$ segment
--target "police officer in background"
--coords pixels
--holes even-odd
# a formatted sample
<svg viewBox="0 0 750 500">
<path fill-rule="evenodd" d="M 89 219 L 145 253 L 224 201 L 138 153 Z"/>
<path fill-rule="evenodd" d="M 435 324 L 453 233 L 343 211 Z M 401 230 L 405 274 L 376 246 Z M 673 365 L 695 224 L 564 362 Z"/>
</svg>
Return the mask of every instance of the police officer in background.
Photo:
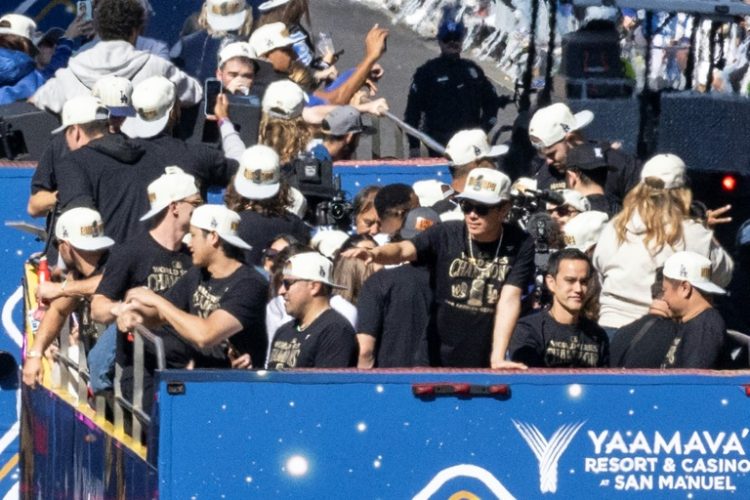
<svg viewBox="0 0 750 500">
<path fill-rule="evenodd" d="M 441 52 L 440 56 L 429 61 L 416 70 L 409 91 L 404 121 L 421 130 L 441 144 L 446 144 L 458 130 L 481 128 L 488 133 L 496 122 L 498 108 L 507 104 L 508 98 L 504 96 L 498 96 L 492 84 L 487 78 L 480 67 L 473 62 L 460 57 L 466 29 L 461 20 L 456 21 L 454 9 L 446 8 L 437 35 Z M 419 157 L 419 140 L 409 136 L 410 157 Z M 439 156 L 433 152 L 432 156 Z"/>
</svg>

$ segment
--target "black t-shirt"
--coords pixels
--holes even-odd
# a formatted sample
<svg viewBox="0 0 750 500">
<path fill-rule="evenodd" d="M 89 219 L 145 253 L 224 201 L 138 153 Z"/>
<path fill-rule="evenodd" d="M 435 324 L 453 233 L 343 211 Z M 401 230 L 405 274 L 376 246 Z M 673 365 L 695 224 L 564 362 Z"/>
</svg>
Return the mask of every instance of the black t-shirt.
<svg viewBox="0 0 750 500">
<path fill-rule="evenodd" d="M 332 309 L 327 309 L 304 330 L 300 332 L 297 328 L 298 324 L 297 320 L 293 320 L 281 326 L 274 337 L 268 367 L 272 369 L 305 368 L 341 368 L 357 366 L 358 346 L 354 330 L 349 322 L 341 315 Z"/>
<path fill-rule="evenodd" d="M 660 368 L 665 358 L 667 352 L 677 333 L 677 325 L 672 319 L 652 314 L 647 314 L 641 318 L 620 328 L 614 336 L 610 345 L 610 363 L 611 367 L 636 368 L 648 368 L 653 369 Z M 636 343 L 631 346 L 633 339 L 648 324 L 647 329 Z"/>
<path fill-rule="evenodd" d="M 57 176 L 57 168 L 60 161 L 69 151 L 65 138 L 65 134 L 54 134 L 50 142 L 43 152 L 32 177 L 31 192 L 33 195 L 42 190 L 47 191 L 55 191 L 58 189 Z"/>
<path fill-rule="evenodd" d="M 268 292 L 267 284 L 261 275 L 251 267 L 243 265 L 228 277 L 222 278 L 213 278 L 206 269 L 193 267 L 163 295 L 178 308 L 205 319 L 215 311 L 221 309 L 235 317 L 242 324 L 242 330 L 230 337 L 229 342 L 240 354 L 249 353 L 254 366 L 264 366 L 267 347 L 267 337 L 265 329 L 265 309 Z M 210 349 L 209 357 L 221 360 L 226 349 Z M 200 360 L 196 360 L 196 365 L 200 364 Z"/>
<path fill-rule="evenodd" d="M 206 144 L 196 143 L 189 143 L 166 134 L 161 134 L 153 138 L 136 140 L 146 151 L 146 158 L 151 159 L 164 166 L 175 165 L 194 176 L 205 200 L 208 187 L 215 187 L 223 188 L 227 186 L 231 178 L 236 172 L 238 168 L 238 164 L 235 160 L 227 159 L 221 150 Z"/>
<path fill-rule="evenodd" d="M 171 251 L 158 244 L 148 232 L 143 232 L 112 248 L 106 271 L 98 287 L 96 292 L 114 301 L 122 300 L 129 289 L 140 286 L 146 286 L 153 291 L 161 294 L 171 287 L 193 265 L 189 251 L 183 246 L 179 251 Z M 132 364 L 132 344 L 125 335 L 118 335 L 117 346 L 117 360 L 124 367 Z"/>
<path fill-rule="evenodd" d="M 272 241 L 276 237 L 281 234 L 290 234 L 306 244 L 310 238 L 310 229 L 300 218 L 290 212 L 282 217 L 264 215 L 251 210 L 244 210 L 239 213 L 241 219 L 238 229 L 238 236 L 253 247 L 245 253 L 246 263 L 250 265 L 261 265 L 262 252 Z"/>
<path fill-rule="evenodd" d="M 708 308 L 693 319 L 678 325 L 677 332 L 662 364 L 662 368 L 675 368 L 712 369 L 716 368 L 720 359 L 725 339 L 726 327 L 723 319 L 716 309 Z"/>
<path fill-rule="evenodd" d="M 191 255 L 185 245 L 176 251 L 168 250 L 155 241 L 148 232 L 144 232 L 113 248 L 108 262 L 107 269 L 97 289 L 96 293 L 115 301 L 123 299 L 127 290 L 140 286 L 145 286 L 157 293 L 162 293 L 171 287 L 192 265 Z"/>
<path fill-rule="evenodd" d="M 525 290 L 533 280 L 534 264 L 534 244 L 532 238 L 515 226 L 504 224 L 501 244 L 497 241 L 485 243 L 470 242 L 464 221 L 449 221 L 429 228 L 412 239 L 417 251 L 417 265 L 423 264 L 430 268 L 432 286 L 434 290 L 436 312 L 433 316 L 433 328 L 440 346 L 439 364 L 450 367 L 488 367 L 492 344 L 492 337 L 495 309 L 503 285 L 508 284 Z"/>
<path fill-rule="evenodd" d="M 376 338 L 375 351 L 375 367 L 402 367 L 429 366 L 428 345 L 428 329 L 430 321 L 432 301 L 432 291 L 430 287 L 430 275 L 428 269 L 411 265 L 404 265 L 399 267 L 379 271 L 366 280 L 360 292 L 357 305 L 358 333 L 371 335 Z"/>
<path fill-rule="evenodd" d="M 577 324 L 570 325 L 558 323 L 547 310 L 519 319 L 509 348 L 512 361 L 523 362 L 530 367 L 565 368 L 590 368 L 607 366 L 609 361 L 609 348 L 608 337 L 602 328 L 586 318 L 581 318 Z"/>
</svg>

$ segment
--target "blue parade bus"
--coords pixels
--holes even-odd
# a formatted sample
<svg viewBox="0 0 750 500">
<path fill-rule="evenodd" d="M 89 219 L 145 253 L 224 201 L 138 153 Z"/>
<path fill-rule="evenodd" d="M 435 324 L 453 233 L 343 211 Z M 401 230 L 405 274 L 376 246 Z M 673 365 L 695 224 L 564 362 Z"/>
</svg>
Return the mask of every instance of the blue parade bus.
<svg viewBox="0 0 750 500">
<path fill-rule="evenodd" d="M 226 370 L 158 370 L 154 411 L 144 415 L 137 383 L 133 402 L 118 396 L 112 420 L 105 418 L 104 402 L 88 398 L 85 358 L 62 334 L 56 363 L 46 367 L 44 384 L 34 390 L 20 387 L 16 373 L 0 379 L 0 498 L 101 498 L 168 499 L 293 497 L 298 498 L 468 499 L 489 498 L 705 498 L 750 496 L 750 371 L 703 371 L 533 370 L 522 372 L 479 370 L 301 370 L 285 372 Z M 3 255 L 0 261 L 0 297 L 3 327 L 0 349 L 20 355 L 33 327 L 28 312 L 35 310 L 36 271 L 26 258 L 43 247 L 36 237 L 8 226 L 6 222 L 29 223 L 25 210 L 33 162 L 0 162 Z M 445 161 L 357 162 L 334 166 L 346 193 L 372 183 L 405 182 L 448 175 Z M 163 362 L 159 341 L 144 329 L 136 331 L 136 367 L 148 342 Z M 743 170 L 711 169 L 712 183 L 736 174 L 742 189 Z M 741 190 L 722 189 L 717 196 L 746 208 Z M 23 2 L 35 10 L 66 8 L 68 2 Z M 729 99 L 719 106 L 748 106 Z"/>
</svg>

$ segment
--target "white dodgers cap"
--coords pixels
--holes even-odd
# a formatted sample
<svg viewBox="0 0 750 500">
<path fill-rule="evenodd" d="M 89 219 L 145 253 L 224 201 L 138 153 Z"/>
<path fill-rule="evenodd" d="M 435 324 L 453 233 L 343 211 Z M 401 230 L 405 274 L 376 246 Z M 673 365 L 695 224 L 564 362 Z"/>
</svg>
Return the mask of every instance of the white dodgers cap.
<svg viewBox="0 0 750 500">
<path fill-rule="evenodd" d="M 585 252 L 598 242 L 599 237 L 609 218 L 607 213 L 599 211 L 586 211 L 570 219 L 565 225 L 563 230 L 564 234 L 564 240 L 567 248 L 575 248 Z"/>
<path fill-rule="evenodd" d="M 456 197 L 460 199 L 467 199 L 488 205 L 494 205 L 506 200 L 510 200 L 510 192 L 511 182 L 507 175 L 497 170 L 486 168 L 475 168 L 469 172 L 465 185 L 464 191 Z"/>
<path fill-rule="evenodd" d="M 175 87 L 171 81 L 162 76 L 154 76 L 146 79 L 137 84 L 132 92 L 132 103 L 137 112 L 136 116 L 125 119 L 121 131 L 131 138 L 150 138 L 156 136 L 164 130 L 169 120 L 170 113 L 175 103 L 176 98 Z"/>
<path fill-rule="evenodd" d="M 290 35 L 284 23 L 280 22 L 274 22 L 258 27 L 252 34 L 249 40 L 250 45 L 254 51 L 258 56 L 262 56 L 275 49 L 293 45 L 296 41 Z"/>
<path fill-rule="evenodd" d="M 72 98 L 65 102 L 62 111 L 62 125 L 51 132 L 54 134 L 60 133 L 72 125 L 79 125 L 101 120 L 107 120 L 109 116 L 109 112 L 99 100 L 90 95 L 80 95 Z"/>
<path fill-rule="evenodd" d="M 19 14 L 9 13 L 0 17 L 0 35 L 14 35 L 25 38 L 33 42 L 37 27 L 36 23 L 29 17 Z"/>
<path fill-rule="evenodd" d="M 648 178 L 659 178 L 664 184 L 664 189 L 670 189 L 679 188 L 685 186 L 686 182 L 686 166 L 683 160 L 674 154 L 658 154 L 647 161 L 643 166 L 641 173 L 641 180 L 644 181 Z"/>
<path fill-rule="evenodd" d="M 186 173 L 180 168 L 176 166 L 169 166 L 165 168 L 165 173 L 151 183 L 147 189 L 150 206 L 150 210 L 139 219 L 142 221 L 147 220 L 162 211 L 172 203 L 199 194 L 194 176 Z"/>
<path fill-rule="evenodd" d="M 333 283 L 333 263 L 327 258 L 317 252 L 304 252 L 293 256 L 288 259 L 285 265 L 283 272 L 284 276 L 288 276 L 304 280 L 317 281 L 336 288 L 346 288 Z"/>
<path fill-rule="evenodd" d="M 663 270 L 663 275 L 668 278 L 680 281 L 687 281 L 693 286 L 709 294 L 725 294 L 726 291 L 711 281 L 711 261 L 707 258 L 697 253 L 688 251 L 682 251 L 676 253 L 668 258 L 665 262 Z"/>
<path fill-rule="evenodd" d="M 136 112 L 132 104 L 133 85 L 129 79 L 113 75 L 109 75 L 98 79 L 92 88 L 92 95 L 100 100 L 103 105 L 107 107 L 111 116 L 120 117 L 130 117 L 135 116 Z"/>
<path fill-rule="evenodd" d="M 484 131 L 480 129 L 472 129 L 470 130 L 462 130 L 453 135 L 446 147 L 445 153 L 451 160 L 453 165 L 464 165 L 483 158 L 488 158 L 497 157 L 506 154 L 509 150 L 508 146 L 500 145 L 490 146 L 486 135 Z"/>
<path fill-rule="evenodd" d="M 279 192 L 280 186 L 280 160 L 278 154 L 270 147 L 263 145 L 255 145 L 245 150 L 240 159 L 239 168 L 234 180 L 234 187 L 241 196 L 253 200 L 261 200 L 271 198 Z"/>
<path fill-rule="evenodd" d="M 235 31 L 240 29 L 244 23 L 247 15 L 246 0 L 206 0 L 206 19 L 210 27 L 216 31 Z"/>
<path fill-rule="evenodd" d="M 110 238 L 104 235 L 104 227 L 101 216 L 98 211 L 89 208 L 81 207 L 70 209 L 61 214 L 56 222 L 55 231 L 56 238 L 60 241 L 66 241 L 75 248 L 84 251 L 96 251 L 105 249 L 111 247 L 115 242 Z"/>
<path fill-rule="evenodd" d="M 568 133 L 584 128 L 593 121 L 594 116 L 593 112 L 586 110 L 573 114 L 569 107 L 562 103 L 557 103 L 538 110 L 533 116 L 530 122 L 529 129 L 529 135 L 532 143 L 538 147 L 549 147 L 563 140 Z"/>
<path fill-rule="evenodd" d="M 252 247 L 240 238 L 237 233 L 240 221 L 240 216 L 235 212 L 222 205 L 209 205 L 211 204 L 198 207 L 194 210 L 189 224 L 198 228 L 217 233 L 218 236 L 230 244 L 241 249 L 250 250 Z"/>
<path fill-rule="evenodd" d="M 301 116 L 305 104 L 308 100 L 308 96 L 299 85 L 289 80 L 281 80 L 272 83 L 267 87 L 262 100 L 262 111 L 274 117 L 284 119 L 292 119 Z"/>
<path fill-rule="evenodd" d="M 219 67 L 223 66 L 228 61 L 233 58 L 240 57 L 252 60 L 256 59 L 256 54 L 248 42 L 234 42 L 227 45 L 219 51 Z"/>
</svg>

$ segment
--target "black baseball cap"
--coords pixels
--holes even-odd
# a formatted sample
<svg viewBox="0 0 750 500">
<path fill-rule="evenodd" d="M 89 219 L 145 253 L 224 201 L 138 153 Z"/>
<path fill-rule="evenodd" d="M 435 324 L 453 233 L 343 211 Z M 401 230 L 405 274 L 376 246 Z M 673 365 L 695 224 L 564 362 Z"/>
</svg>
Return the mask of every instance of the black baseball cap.
<svg viewBox="0 0 750 500">
<path fill-rule="evenodd" d="M 576 168 L 580 170 L 592 170 L 600 168 L 606 168 L 610 170 L 615 170 L 615 167 L 609 164 L 603 147 L 596 144 L 581 144 L 570 150 L 567 155 L 566 164 L 567 168 Z"/>
</svg>

